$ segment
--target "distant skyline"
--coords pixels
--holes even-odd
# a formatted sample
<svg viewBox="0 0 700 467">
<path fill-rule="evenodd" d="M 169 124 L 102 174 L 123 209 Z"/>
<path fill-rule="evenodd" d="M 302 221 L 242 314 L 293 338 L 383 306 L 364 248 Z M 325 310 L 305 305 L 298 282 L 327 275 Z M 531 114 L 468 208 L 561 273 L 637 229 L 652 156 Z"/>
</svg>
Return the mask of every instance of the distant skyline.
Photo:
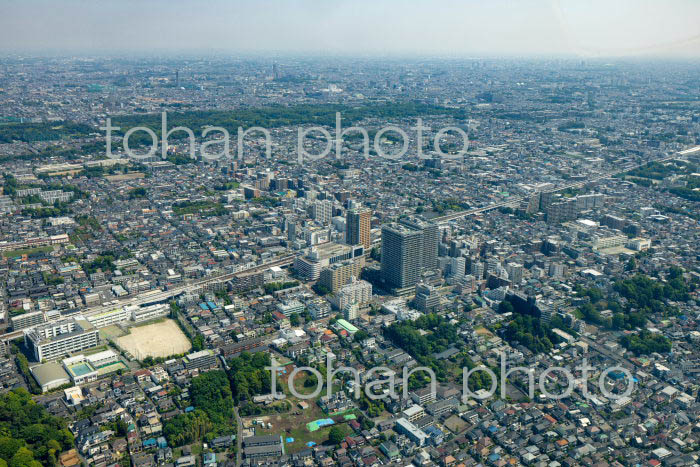
<svg viewBox="0 0 700 467">
<path fill-rule="evenodd" d="M 93 53 L 125 53 L 142 54 L 165 52 L 194 53 L 218 52 L 233 53 L 358 55 L 363 56 L 405 55 L 466 57 L 473 56 L 546 56 L 605 57 L 700 57 L 700 1 L 694 0 L 454 0 L 351 0 L 248 1 L 230 0 L 197 1 L 191 0 L 122 0 L 118 1 L 70 0 L 1 0 L 3 12 L 0 22 L 0 52 L 59 53 L 65 51 Z"/>
</svg>

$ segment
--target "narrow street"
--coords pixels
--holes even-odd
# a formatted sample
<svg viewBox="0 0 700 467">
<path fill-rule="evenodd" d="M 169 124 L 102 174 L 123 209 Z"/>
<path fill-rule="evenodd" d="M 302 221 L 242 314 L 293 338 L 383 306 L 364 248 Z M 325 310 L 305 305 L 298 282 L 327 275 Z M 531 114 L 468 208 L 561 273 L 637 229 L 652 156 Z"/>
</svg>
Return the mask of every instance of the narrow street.
<svg viewBox="0 0 700 467">
<path fill-rule="evenodd" d="M 238 408 L 234 408 L 234 411 L 237 423 L 237 431 L 236 436 L 237 446 L 236 461 L 236 465 L 238 466 L 242 465 L 242 429 L 243 431 L 242 421 L 238 411 Z"/>
</svg>

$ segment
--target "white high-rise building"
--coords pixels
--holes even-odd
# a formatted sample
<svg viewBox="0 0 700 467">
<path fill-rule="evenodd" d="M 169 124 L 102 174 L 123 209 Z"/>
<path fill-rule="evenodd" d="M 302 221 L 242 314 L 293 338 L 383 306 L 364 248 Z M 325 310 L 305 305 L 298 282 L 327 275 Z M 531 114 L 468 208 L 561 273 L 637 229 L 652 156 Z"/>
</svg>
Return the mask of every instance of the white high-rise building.
<svg viewBox="0 0 700 467">
<path fill-rule="evenodd" d="M 354 281 L 344 286 L 336 293 L 330 296 L 329 300 L 336 309 L 344 310 L 346 306 L 352 304 L 363 305 L 369 302 L 372 297 L 372 288 L 371 284 L 363 280 Z"/>
<path fill-rule="evenodd" d="M 466 261 L 464 257 L 454 257 L 450 259 L 450 270 L 449 275 L 452 277 L 460 277 L 466 275 Z"/>
<path fill-rule="evenodd" d="M 470 270 L 470 274 L 474 276 L 477 280 L 479 280 L 483 279 L 484 275 L 484 264 L 481 262 L 472 262 Z"/>
<path fill-rule="evenodd" d="M 516 263 L 511 263 L 506 264 L 506 271 L 510 280 L 512 284 L 517 285 L 521 284 L 523 277 L 523 265 Z"/>
<path fill-rule="evenodd" d="M 332 201 L 328 200 L 316 200 L 312 206 L 312 216 L 314 220 L 321 224 L 326 225 L 330 224 L 333 216 L 333 205 Z"/>
<path fill-rule="evenodd" d="M 359 305 L 356 303 L 346 305 L 343 309 L 343 315 L 345 319 L 350 321 L 359 318 Z"/>
</svg>

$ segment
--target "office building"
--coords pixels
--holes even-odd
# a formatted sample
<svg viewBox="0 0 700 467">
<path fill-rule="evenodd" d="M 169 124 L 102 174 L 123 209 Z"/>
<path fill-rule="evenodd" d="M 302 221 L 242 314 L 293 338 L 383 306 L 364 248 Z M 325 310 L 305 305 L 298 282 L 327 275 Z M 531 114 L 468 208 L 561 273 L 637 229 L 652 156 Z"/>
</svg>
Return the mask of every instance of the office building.
<svg viewBox="0 0 700 467">
<path fill-rule="evenodd" d="M 295 220 L 291 218 L 287 218 L 286 220 L 285 218 L 285 227 L 287 235 L 287 239 L 291 241 L 295 240 L 297 236 L 297 225 L 296 220 Z"/>
<path fill-rule="evenodd" d="M 322 298 L 315 300 L 308 304 L 308 310 L 313 319 L 317 320 L 329 317 L 331 312 L 331 305 Z"/>
<path fill-rule="evenodd" d="M 239 274 L 233 277 L 230 282 L 231 291 L 235 293 L 239 293 L 259 287 L 264 286 L 264 272 L 260 271 L 261 272 L 247 272 Z"/>
<path fill-rule="evenodd" d="M 429 414 L 435 417 L 440 417 L 452 412 L 457 409 L 458 405 L 457 399 L 453 398 L 450 398 L 438 401 L 437 401 L 427 405 L 425 409 Z"/>
<path fill-rule="evenodd" d="M 510 262 L 512 263 L 507 263 L 506 267 L 506 271 L 508 275 L 509 279 L 514 285 L 518 285 L 522 283 L 524 266 L 520 264 Z"/>
<path fill-rule="evenodd" d="M 484 263 L 475 261 L 471 263 L 470 268 L 470 274 L 474 276 L 477 280 L 479 280 L 483 279 L 485 271 Z"/>
<path fill-rule="evenodd" d="M 434 402 L 436 398 L 436 394 L 432 392 L 430 386 L 425 387 L 414 391 L 409 394 L 411 398 L 416 404 L 423 405 Z"/>
<path fill-rule="evenodd" d="M 433 311 L 440 305 L 440 296 L 435 288 L 426 284 L 418 284 L 416 287 L 416 294 L 414 300 L 414 304 L 417 309 L 425 313 Z"/>
<path fill-rule="evenodd" d="M 609 214 L 605 214 L 602 218 L 600 222 L 601 225 L 609 227 L 612 229 L 621 230 L 624 228 L 626 223 L 624 219 Z"/>
<path fill-rule="evenodd" d="M 295 257 L 294 268 L 298 275 L 306 280 L 318 280 L 322 269 L 336 263 L 362 256 L 363 252 L 363 247 L 354 247 L 331 242 L 319 245 L 310 248 L 304 256 Z"/>
<path fill-rule="evenodd" d="M 412 423 L 419 419 L 425 415 L 425 410 L 419 405 L 412 405 L 402 411 L 402 416 L 410 422 Z"/>
<path fill-rule="evenodd" d="M 394 431 L 400 434 L 406 435 L 412 442 L 419 446 L 423 446 L 427 438 L 426 434 L 405 418 L 400 418 L 396 421 Z"/>
<path fill-rule="evenodd" d="M 453 277 L 463 277 L 466 273 L 466 259 L 463 257 L 451 257 L 450 260 L 450 268 L 449 275 Z"/>
<path fill-rule="evenodd" d="M 288 317 L 295 313 L 299 315 L 303 313 L 304 309 L 304 305 L 297 300 L 290 300 L 285 302 L 277 304 L 277 310 L 281 313 L 286 317 Z"/>
<path fill-rule="evenodd" d="M 332 201 L 328 200 L 318 200 L 313 203 L 311 210 L 312 218 L 321 224 L 326 225 L 330 224 L 333 214 L 333 205 Z"/>
<path fill-rule="evenodd" d="M 351 303 L 346 305 L 343 309 L 343 315 L 345 319 L 350 321 L 360 318 L 360 309 L 358 303 Z"/>
<path fill-rule="evenodd" d="M 554 202 L 548 205 L 545 211 L 546 213 L 546 220 L 550 223 L 557 223 L 576 219 L 578 212 L 578 205 L 576 199 L 570 198 L 558 202 Z"/>
<path fill-rule="evenodd" d="M 576 201 L 578 210 L 581 211 L 601 207 L 604 205 L 605 199 L 605 195 L 597 193 L 591 193 L 593 194 L 581 195 L 575 197 Z"/>
</svg>

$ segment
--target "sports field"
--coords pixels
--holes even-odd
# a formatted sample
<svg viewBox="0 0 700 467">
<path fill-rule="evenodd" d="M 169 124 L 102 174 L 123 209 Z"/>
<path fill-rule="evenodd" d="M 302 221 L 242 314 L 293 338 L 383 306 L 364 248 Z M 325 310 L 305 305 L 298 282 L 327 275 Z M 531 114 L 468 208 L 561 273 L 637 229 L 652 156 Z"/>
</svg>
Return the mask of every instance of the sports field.
<svg viewBox="0 0 700 467">
<path fill-rule="evenodd" d="M 135 326 L 130 328 L 128 334 L 116 338 L 115 341 L 120 348 L 128 352 L 139 361 L 149 356 L 154 357 L 166 357 L 171 355 L 182 354 L 190 350 L 191 346 L 190 342 L 174 320 L 167 319 L 163 319 L 154 323 L 141 326 Z"/>
</svg>

